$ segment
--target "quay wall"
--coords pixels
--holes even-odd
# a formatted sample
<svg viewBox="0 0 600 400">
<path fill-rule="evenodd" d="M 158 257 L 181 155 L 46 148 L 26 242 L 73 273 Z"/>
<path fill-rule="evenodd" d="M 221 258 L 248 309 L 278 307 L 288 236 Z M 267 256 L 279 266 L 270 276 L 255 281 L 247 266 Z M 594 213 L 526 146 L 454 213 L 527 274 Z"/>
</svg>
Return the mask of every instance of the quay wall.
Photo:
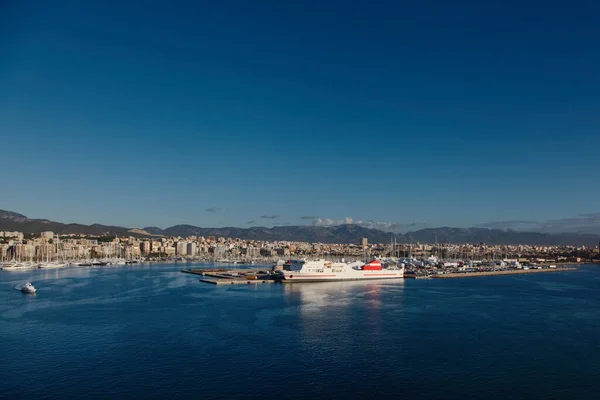
<svg viewBox="0 0 600 400">
<path fill-rule="evenodd" d="M 552 272 L 571 271 L 576 270 L 579 268 L 569 267 L 558 267 L 556 268 L 535 269 L 521 270 L 522 269 L 514 270 L 495 271 L 475 272 L 456 273 L 438 274 L 434 274 L 430 275 L 431 278 L 438 279 L 443 279 L 458 278 L 469 277 L 492 276 L 505 275 L 522 274 L 541 273 Z"/>
</svg>

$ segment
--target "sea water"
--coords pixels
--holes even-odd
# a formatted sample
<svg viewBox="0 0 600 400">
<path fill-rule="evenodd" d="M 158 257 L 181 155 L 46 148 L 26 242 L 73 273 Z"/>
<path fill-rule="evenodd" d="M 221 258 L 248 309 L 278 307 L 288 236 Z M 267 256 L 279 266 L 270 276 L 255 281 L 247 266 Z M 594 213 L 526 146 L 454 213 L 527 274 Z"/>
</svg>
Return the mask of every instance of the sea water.
<svg viewBox="0 0 600 400">
<path fill-rule="evenodd" d="M 160 399 L 165 398 L 341 398 L 470 399 L 547 398 L 592 399 L 600 394 L 600 266 L 585 266 L 577 271 L 458 279 L 282 284 L 261 284 L 217 286 L 199 282 L 198 276 L 179 272 L 183 265 L 165 264 L 14 272 L 0 271 L 0 398 Z M 24 295 L 17 290 L 25 281 L 31 281 L 39 291 L 34 295 Z"/>
</svg>

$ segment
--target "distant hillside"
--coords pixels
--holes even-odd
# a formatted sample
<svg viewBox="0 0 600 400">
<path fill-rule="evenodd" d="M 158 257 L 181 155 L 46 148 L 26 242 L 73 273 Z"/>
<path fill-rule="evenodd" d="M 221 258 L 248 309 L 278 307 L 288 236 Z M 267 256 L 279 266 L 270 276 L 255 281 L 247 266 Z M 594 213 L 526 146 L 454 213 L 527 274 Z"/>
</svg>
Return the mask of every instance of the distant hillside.
<svg viewBox="0 0 600 400">
<path fill-rule="evenodd" d="M 163 235 L 164 233 L 165 232 L 161 229 L 157 227 L 146 227 L 142 229 L 152 235 Z"/>
<path fill-rule="evenodd" d="M 449 243 L 460 244 L 469 243 L 476 244 L 480 243 L 506 245 L 512 244 L 545 245 L 578 245 L 595 246 L 600 240 L 600 236 L 591 234 L 564 233 L 558 234 L 513 231 L 479 228 L 457 228 L 445 227 L 424 229 L 404 234 L 395 234 L 352 224 L 325 227 L 321 226 L 278 226 L 271 228 L 262 227 L 240 228 L 236 227 L 206 228 L 190 225 L 178 225 L 163 229 L 155 227 L 148 227 L 141 229 L 95 224 L 91 225 L 67 224 L 40 219 L 30 219 L 21 214 L 0 210 L 0 231 L 20 231 L 26 233 L 39 233 L 43 231 L 52 231 L 59 234 L 121 235 L 142 237 L 159 236 L 178 236 L 185 237 L 193 235 L 238 238 L 248 240 L 293 241 L 332 243 L 358 243 L 363 236 L 371 243 L 389 243 L 392 237 L 396 237 L 397 241 L 403 243 L 413 242 L 428 243 Z"/>
<path fill-rule="evenodd" d="M 138 236 L 151 237 L 153 236 L 158 237 L 156 236 L 160 237 L 164 236 L 161 234 L 153 234 L 145 230 L 136 228 L 131 228 L 133 229 L 128 230 L 128 233 L 135 236 L 136 235 Z"/>
<path fill-rule="evenodd" d="M 191 235 L 233 237 L 248 240 L 295 241 L 333 243 L 358 243 L 362 237 L 367 237 L 371 243 L 388 243 L 392 234 L 378 230 L 364 228 L 357 225 L 342 225 L 330 227 L 302 226 L 279 226 L 271 228 L 262 227 L 240 228 L 235 227 L 213 228 L 205 228 L 189 225 L 177 225 L 172 227 L 162 230 L 162 234 L 169 236 L 187 236 Z"/>
<path fill-rule="evenodd" d="M 443 243 L 463 244 L 467 243 L 476 244 L 480 243 L 505 245 L 516 244 L 543 245 L 583 245 L 592 246 L 598 244 L 600 236 L 591 234 L 577 234 L 573 233 L 553 234 L 530 232 L 506 231 L 496 229 L 474 228 L 452 228 L 448 227 L 424 229 L 407 233 L 403 235 L 391 233 L 350 224 L 329 227 L 315 226 L 281 226 L 270 228 L 263 227 L 241 228 L 235 227 L 213 228 L 203 228 L 191 225 L 177 225 L 163 230 L 158 228 L 143 228 L 148 232 L 170 236 L 187 236 L 191 235 L 233 237 L 249 240 L 268 240 L 272 241 L 281 240 L 330 243 L 358 243 L 361 237 L 366 237 L 372 243 L 388 243 L 394 236 L 398 242 Z"/>
<path fill-rule="evenodd" d="M 98 224 L 89 225 L 77 224 L 67 224 L 41 219 L 30 219 L 23 215 L 7 211 L 0 210 L 0 231 L 19 231 L 25 233 L 34 233 L 38 234 L 43 231 L 51 231 L 58 234 L 68 234 L 115 235 L 126 235 L 129 229 L 116 226 L 109 226 Z"/>
<path fill-rule="evenodd" d="M 28 220 L 28 218 L 24 215 L 9 211 L 1 210 L 0 211 L 0 219 L 12 221 L 17 222 L 23 222 Z"/>
</svg>

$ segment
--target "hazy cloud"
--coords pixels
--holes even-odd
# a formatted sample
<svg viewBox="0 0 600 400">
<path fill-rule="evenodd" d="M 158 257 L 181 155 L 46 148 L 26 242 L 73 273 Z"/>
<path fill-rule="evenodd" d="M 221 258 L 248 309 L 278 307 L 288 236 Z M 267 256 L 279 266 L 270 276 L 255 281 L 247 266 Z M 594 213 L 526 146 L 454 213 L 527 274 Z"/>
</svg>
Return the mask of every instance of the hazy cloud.
<svg viewBox="0 0 600 400">
<path fill-rule="evenodd" d="M 596 220 L 600 220 L 600 213 L 589 213 L 585 214 L 579 214 L 579 217 L 582 218 L 590 218 Z"/>
<path fill-rule="evenodd" d="M 593 233 L 600 233 L 600 213 L 593 213 L 589 214 L 581 214 L 575 217 L 559 219 L 549 220 L 540 223 L 543 230 L 549 232 L 570 232 Z"/>
<path fill-rule="evenodd" d="M 331 226 L 357 223 L 351 217 L 347 217 L 341 220 L 333 220 L 328 218 L 322 219 L 323 218 L 318 218 L 314 221 L 314 225 L 321 226 Z"/>
<path fill-rule="evenodd" d="M 476 227 L 492 229 L 513 229 L 517 230 L 522 229 L 526 229 L 532 227 L 538 227 L 539 223 L 535 221 L 523 220 L 510 220 L 508 221 L 495 221 L 483 223 L 476 225 Z"/>
<path fill-rule="evenodd" d="M 269 215 L 264 215 L 260 216 L 260 218 L 265 219 L 276 219 L 280 218 L 280 215 L 276 214 L 267 214 Z"/>
<path fill-rule="evenodd" d="M 224 209 L 220 207 L 209 207 L 211 208 L 207 208 L 206 211 L 211 212 L 216 212 L 221 211 Z"/>
<path fill-rule="evenodd" d="M 400 233 L 404 233 L 409 230 L 413 229 L 418 229 L 427 226 L 427 224 L 422 222 L 416 222 L 405 224 L 395 222 L 375 221 L 371 220 L 367 221 L 359 220 L 355 220 L 351 217 L 347 217 L 339 220 L 334 220 L 327 218 L 318 218 L 313 221 L 313 225 L 320 226 L 334 226 L 346 224 L 353 224 L 370 229 L 378 229 L 387 232 Z"/>
<path fill-rule="evenodd" d="M 515 220 L 495 221 L 487 222 L 475 225 L 475 227 L 494 229 L 550 233 L 583 233 L 600 234 L 600 213 L 587 213 L 577 215 L 573 217 L 539 221 L 529 220 Z M 365 220 L 356 220 L 350 217 L 336 220 L 328 218 L 320 218 L 309 216 L 301 217 L 301 219 L 311 219 L 314 226 L 334 226 L 346 224 L 355 224 L 366 228 L 382 230 L 386 232 L 401 233 L 405 233 L 418 230 L 430 226 L 428 223 L 418 221 L 405 223 L 395 222 Z"/>
<path fill-rule="evenodd" d="M 406 227 L 413 228 L 420 228 L 418 229 L 428 226 L 428 224 L 423 222 L 412 222 L 414 223 L 405 224 Z"/>
<path fill-rule="evenodd" d="M 530 231 L 546 233 L 591 233 L 600 234 L 600 213 L 588 213 L 578 215 L 574 217 L 548 220 L 542 221 L 517 220 L 511 221 L 498 221 L 488 222 L 476 225 L 478 227 L 494 229 L 525 231 Z"/>
<path fill-rule="evenodd" d="M 318 216 L 301 216 L 300 219 L 305 220 L 315 220 L 319 218 Z"/>
<path fill-rule="evenodd" d="M 246 224 L 253 224 L 257 222 L 254 220 L 250 220 L 252 221 L 247 221 Z"/>
</svg>

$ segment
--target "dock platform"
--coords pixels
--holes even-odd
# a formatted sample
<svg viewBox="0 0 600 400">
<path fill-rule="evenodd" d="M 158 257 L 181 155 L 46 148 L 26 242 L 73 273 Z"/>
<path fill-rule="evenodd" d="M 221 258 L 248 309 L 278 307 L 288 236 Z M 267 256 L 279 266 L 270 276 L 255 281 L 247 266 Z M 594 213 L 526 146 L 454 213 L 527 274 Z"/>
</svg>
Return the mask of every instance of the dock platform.
<svg viewBox="0 0 600 400">
<path fill-rule="evenodd" d="M 265 274 L 264 272 L 257 270 L 235 270 L 215 268 L 216 269 L 181 270 L 180 272 L 199 275 L 203 277 L 198 281 L 218 285 L 248 284 L 269 283 L 280 282 L 274 274 Z"/>
<path fill-rule="evenodd" d="M 579 269 L 575 267 L 559 267 L 557 268 L 525 269 L 515 269 L 492 271 L 462 272 L 454 272 L 434 274 L 422 274 L 406 273 L 404 276 L 405 279 L 441 279 L 464 278 L 471 277 L 494 276 L 524 274 L 546 273 L 555 272 L 574 271 Z"/>
<path fill-rule="evenodd" d="M 198 280 L 201 282 L 218 285 L 223 285 L 246 284 L 250 284 L 271 283 L 277 283 L 277 281 L 272 279 L 247 279 L 243 278 L 225 279 L 216 279 L 205 278 Z"/>
<path fill-rule="evenodd" d="M 524 269 L 511 270 L 491 271 L 477 272 L 450 273 L 446 274 L 438 274 L 432 275 L 432 278 L 437 279 L 447 279 L 469 277 L 492 276 L 506 275 L 525 274 L 547 273 L 556 272 L 573 271 L 578 270 L 578 268 L 570 267 L 562 267 L 558 268 L 529 269 L 523 270 Z"/>
<path fill-rule="evenodd" d="M 182 269 L 181 272 L 184 273 L 200 275 L 204 275 L 214 273 L 223 273 L 230 272 L 232 271 L 228 269 L 218 268 L 209 268 L 205 269 Z"/>
</svg>

